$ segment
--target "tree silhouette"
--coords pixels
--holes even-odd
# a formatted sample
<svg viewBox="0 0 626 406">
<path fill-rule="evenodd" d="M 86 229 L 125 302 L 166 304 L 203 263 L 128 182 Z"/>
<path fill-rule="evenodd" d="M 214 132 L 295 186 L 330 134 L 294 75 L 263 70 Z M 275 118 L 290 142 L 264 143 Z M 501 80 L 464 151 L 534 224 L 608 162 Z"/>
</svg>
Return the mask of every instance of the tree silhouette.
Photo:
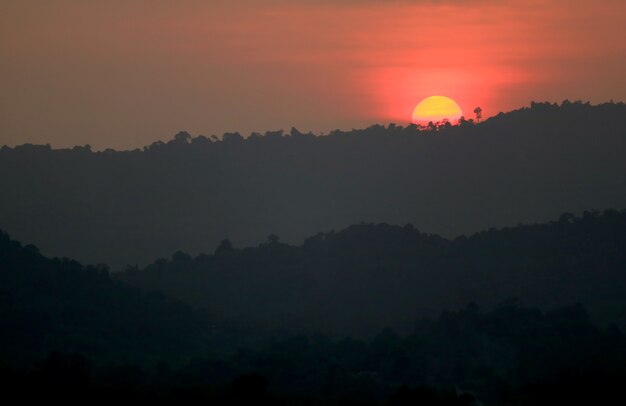
<svg viewBox="0 0 626 406">
<path fill-rule="evenodd" d="M 475 115 L 476 113 L 476 120 L 479 124 L 482 117 L 482 109 L 481 107 L 476 107 L 474 110 Z"/>
<path fill-rule="evenodd" d="M 222 255 L 233 251 L 233 246 L 232 242 L 228 239 L 223 239 L 215 251 L 215 255 Z"/>
<path fill-rule="evenodd" d="M 192 140 L 193 137 L 186 131 L 181 131 L 176 134 L 175 135 L 173 139 L 167 142 L 167 145 L 184 145 L 189 144 Z"/>
</svg>

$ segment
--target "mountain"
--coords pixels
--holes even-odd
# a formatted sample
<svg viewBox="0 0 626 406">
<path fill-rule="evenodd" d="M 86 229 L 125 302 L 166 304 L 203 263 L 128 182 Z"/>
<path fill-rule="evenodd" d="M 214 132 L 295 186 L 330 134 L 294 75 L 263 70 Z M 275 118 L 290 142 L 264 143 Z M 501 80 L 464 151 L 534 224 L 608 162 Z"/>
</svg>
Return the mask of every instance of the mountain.
<svg viewBox="0 0 626 406">
<path fill-rule="evenodd" d="M 84 266 L 70 259 L 49 259 L 41 255 L 35 246 L 22 244 L 13 240 L 4 232 L 0 232 L 0 340 L 0 364 L 27 366 L 46 357 L 51 351 L 74 352 L 86 355 L 98 362 L 154 362 L 162 360 L 180 362 L 209 350 L 216 339 L 212 327 L 214 321 L 205 314 L 177 301 L 170 300 L 158 293 L 142 294 L 138 289 L 113 280 L 104 266 Z"/>
<path fill-rule="evenodd" d="M 326 136 L 278 131 L 242 137 L 236 133 L 225 133 L 221 140 L 181 133 L 167 143 L 157 142 L 141 150 L 92 152 L 88 146 L 57 150 L 46 146 L 25 145 L 0 149 L 0 224 L 19 240 L 33 242 L 49 256 L 68 256 L 87 263 L 109 263 L 115 270 L 131 264 L 144 265 L 167 251 L 205 252 L 227 236 L 238 246 L 256 244 L 273 232 L 287 242 L 300 244 L 306 236 L 322 230 L 340 229 L 357 223 L 417 224 L 423 229 L 449 238 L 489 228 L 546 221 L 568 211 L 577 214 L 596 208 L 626 207 L 626 159 L 626 105 L 611 103 L 597 105 L 565 102 L 559 106 L 547 103 L 533 103 L 530 107 L 498 115 L 477 125 L 442 126 L 437 129 L 376 125 L 363 130 L 334 131 Z"/>
<path fill-rule="evenodd" d="M 417 318 L 405 334 L 386 327 L 366 340 L 320 334 L 300 335 L 277 335 L 271 340 L 221 352 L 216 345 L 216 331 L 224 330 L 224 325 L 196 310 L 158 294 L 145 295 L 110 276 L 104 267 L 85 267 L 69 259 L 46 259 L 31 245 L 24 246 L 0 232 L 0 377 L 7 396 L 38 402 L 54 400 L 70 404 L 109 404 L 130 399 L 143 402 L 234 405 L 239 404 L 386 404 L 465 405 L 488 404 L 542 405 L 565 404 L 605 404 L 619 396 L 626 373 L 626 339 L 615 324 L 600 328 L 580 303 L 546 311 L 507 301 L 486 312 L 472 303 L 457 310 L 440 312 L 438 317 Z M 452 241 L 421 233 L 411 227 L 361 224 L 336 233 L 320 234 L 308 239 L 302 247 L 290 247 L 273 238 L 259 247 L 238 250 L 225 240 L 213 254 L 192 258 L 178 251 L 172 261 L 160 260 L 146 270 L 131 269 L 123 276 L 138 279 L 154 277 L 155 267 L 175 285 L 177 279 L 202 284 L 201 271 L 214 282 L 215 292 L 225 288 L 218 274 L 231 274 L 245 290 L 226 292 L 233 302 L 259 299 L 257 291 L 281 273 L 289 290 L 301 278 L 303 268 L 325 272 L 320 278 L 348 284 L 335 292 L 347 296 L 335 298 L 337 313 L 350 308 L 364 287 L 376 287 L 364 280 L 374 276 L 381 292 L 389 285 L 386 279 L 435 268 L 448 280 L 452 274 L 446 271 L 461 263 L 473 264 L 485 277 L 495 270 L 511 277 L 508 267 L 531 271 L 540 286 L 549 270 L 561 281 L 561 293 L 567 291 L 567 278 L 588 283 L 587 293 L 613 301 L 614 307 L 624 309 L 623 274 L 626 212 L 607 211 L 576 217 L 566 214 L 554 223 L 488 231 Z M 220 338 L 243 344 L 241 337 L 259 336 L 259 329 L 240 329 Z M 405 277 L 395 282 L 396 291 L 383 294 L 388 302 L 393 302 Z M 423 295 L 424 286 L 406 285 L 404 289 Z M 304 294 L 293 306 L 316 297 Z M 278 302 L 265 296 L 257 305 Z M 516 286 L 527 275 L 513 279 Z M 612 296 L 605 290 L 612 281 Z M 447 296 L 445 290 L 429 292 Z M 263 271 L 256 279 L 247 276 Z"/>
<path fill-rule="evenodd" d="M 626 211 L 607 210 L 603 212 L 585 212 L 580 218 L 567 213 L 548 223 L 489 230 L 451 240 L 421 232 L 410 225 L 402 227 L 383 224 L 358 224 L 337 232 L 319 233 L 297 246 L 282 243 L 274 235 L 258 246 L 238 249 L 225 239 L 212 254 L 202 254 L 194 257 L 179 251 L 169 259 L 160 259 L 142 269 L 135 266 L 116 276 L 125 282 L 148 291 L 157 290 L 228 318 L 256 320 L 279 329 L 309 333 L 319 331 L 329 334 L 368 336 L 387 326 L 408 332 L 418 318 L 435 314 L 446 308 L 457 308 L 473 301 L 487 308 L 513 298 L 545 310 L 581 302 L 600 323 L 616 322 L 623 327 L 626 321 Z"/>
</svg>

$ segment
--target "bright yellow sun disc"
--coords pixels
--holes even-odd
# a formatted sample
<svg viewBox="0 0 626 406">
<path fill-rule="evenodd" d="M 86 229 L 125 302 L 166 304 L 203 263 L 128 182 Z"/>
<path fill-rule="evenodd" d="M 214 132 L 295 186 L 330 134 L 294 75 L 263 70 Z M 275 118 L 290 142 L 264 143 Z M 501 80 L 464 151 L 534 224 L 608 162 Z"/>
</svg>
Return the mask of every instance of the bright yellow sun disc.
<svg viewBox="0 0 626 406">
<path fill-rule="evenodd" d="M 412 122 L 418 124 L 426 124 L 429 122 L 439 122 L 445 119 L 452 121 L 458 120 L 463 114 L 461 109 L 457 103 L 453 99 L 443 96 L 431 96 L 420 101 L 413 111 Z"/>
</svg>

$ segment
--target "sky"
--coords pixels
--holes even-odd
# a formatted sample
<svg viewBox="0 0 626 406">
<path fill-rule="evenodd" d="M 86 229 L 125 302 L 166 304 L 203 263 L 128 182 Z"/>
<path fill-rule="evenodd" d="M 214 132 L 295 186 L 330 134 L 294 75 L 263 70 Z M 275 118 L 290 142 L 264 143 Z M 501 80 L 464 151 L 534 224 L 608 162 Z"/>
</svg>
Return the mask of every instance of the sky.
<svg viewBox="0 0 626 406">
<path fill-rule="evenodd" d="M 531 101 L 581 100 L 596 103 L 626 100 L 626 0 L 274 0 L 233 0 L 226 2 L 191 0 L 164 1 L 114 0 L 3 0 L 0 4 L 0 145 L 49 144 L 56 148 L 89 144 L 95 149 L 132 149 L 170 138 L 180 130 L 208 136 L 234 131 L 246 134 L 294 127 L 323 134 L 335 129 L 363 128 L 376 123 L 409 124 L 414 107 L 426 96 L 443 95 L 456 100 L 468 118 L 477 105 L 483 109 L 483 118 L 529 105 Z"/>
</svg>

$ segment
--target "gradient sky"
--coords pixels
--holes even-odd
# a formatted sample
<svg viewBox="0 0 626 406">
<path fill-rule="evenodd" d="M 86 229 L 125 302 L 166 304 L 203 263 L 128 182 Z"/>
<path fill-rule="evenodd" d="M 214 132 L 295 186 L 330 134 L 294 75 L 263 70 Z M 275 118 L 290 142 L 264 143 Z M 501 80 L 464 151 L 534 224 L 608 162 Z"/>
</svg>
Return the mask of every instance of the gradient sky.
<svg viewBox="0 0 626 406">
<path fill-rule="evenodd" d="M 408 124 L 413 108 L 423 97 L 438 94 L 454 98 L 469 117 L 475 106 L 482 106 L 484 117 L 528 105 L 532 101 L 584 100 L 594 103 L 626 100 L 626 1 L 622 0 L 446 0 L 282 0 L 213 2 L 196 0 L 161 1 L 2 0 L 0 8 L 0 144 L 49 143 L 54 147 L 90 144 L 96 149 L 128 149 L 167 139 L 180 130 L 207 135 L 239 130 L 244 135 L 294 126 L 304 131 L 325 132 L 336 128 L 349 129 L 390 122 Z"/>
</svg>

